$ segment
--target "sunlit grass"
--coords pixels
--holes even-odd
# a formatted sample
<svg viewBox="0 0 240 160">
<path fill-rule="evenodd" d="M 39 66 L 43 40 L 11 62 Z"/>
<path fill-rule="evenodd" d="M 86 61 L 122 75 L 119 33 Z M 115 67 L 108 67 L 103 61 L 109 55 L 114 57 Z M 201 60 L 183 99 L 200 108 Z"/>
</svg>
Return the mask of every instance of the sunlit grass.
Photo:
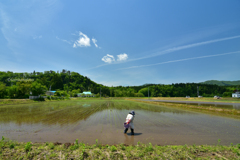
<svg viewBox="0 0 240 160">
<path fill-rule="evenodd" d="M 189 98 L 181 97 L 151 97 L 151 99 L 162 100 L 169 100 L 184 101 L 192 101 L 207 102 L 219 102 L 234 103 L 240 103 L 240 99 L 239 98 L 225 97 L 221 97 L 221 99 L 215 99 L 212 97 L 200 97 L 202 98 L 194 97 Z M 147 98 L 142 98 L 145 99 Z"/>
<path fill-rule="evenodd" d="M 10 141 L 5 139 L 0 141 L 0 159 L 73 159 L 114 159 L 152 159 L 240 159 L 240 144 L 234 145 L 230 144 L 224 146 L 220 144 L 216 145 L 164 145 L 166 146 L 152 145 L 151 143 L 145 144 L 138 142 L 137 145 L 127 145 L 123 144 L 109 145 L 103 145 L 96 140 L 96 144 L 92 145 L 88 145 L 83 143 L 79 143 L 77 139 L 73 144 L 67 143 L 63 144 L 59 143 L 33 143 L 29 142 L 23 143 Z"/>
</svg>

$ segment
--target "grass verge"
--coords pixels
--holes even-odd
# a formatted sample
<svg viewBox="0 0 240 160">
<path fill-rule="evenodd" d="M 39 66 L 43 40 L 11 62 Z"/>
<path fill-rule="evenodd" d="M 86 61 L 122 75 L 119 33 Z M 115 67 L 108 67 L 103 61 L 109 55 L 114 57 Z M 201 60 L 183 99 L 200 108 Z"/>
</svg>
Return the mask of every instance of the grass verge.
<svg viewBox="0 0 240 160">
<path fill-rule="evenodd" d="M 194 97 L 189 98 L 181 97 L 151 97 L 151 99 L 158 100 L 171 100 L 175 101 L 173 100 L 178 101 L 192 101 L 207 102 L 215 102 L 230 103 L 240 103 L 240 98 L 225 97 L 221 97 L 221 99 L 215 99 L 212 97 L 200 97 L 202 98 Z"/>
<path fill-rule="evenodd" d="M 0 99 L 0 106 L 5 105 L 21 104 L 25 104 L 36 103 L 42 102 L 57 101 L 63 101 L 72 100 L 70 99 L 63 99 L 59 100 L 61 99 L 54 100 L 50 100 L 46 99 L 40 100 L 24 99 Z M 73 98 L 71 99 L 75 99 L 77 98 Z"/>
<path fill-rule="evenodd" d="M 33 143 L 29 142 L 25 143 L 19 142 L 15 142 L 10 140 L 6 140 L 3 136 L 0 142 L 0 159 L 240 159 L 240 144 L 234 145 L 224 146 L 219 144 L 214 146 L 212 145 L 171 145 L 161 146 L 157 145 L 153 146 L 151 143 L 147 144 L 143 144 L 139 142 L 137 145 L 126 145 L 122 144 L 114 145 L 102 145 L 98 143 L 98 140 L 96 140 L 96 144 L 92 145 L 88 145 L 83 143 L 79 143 L 77 139 L 74 143 L 68 143 L 62 144 L 57 142 L 55 143 Z"/>
</svg>

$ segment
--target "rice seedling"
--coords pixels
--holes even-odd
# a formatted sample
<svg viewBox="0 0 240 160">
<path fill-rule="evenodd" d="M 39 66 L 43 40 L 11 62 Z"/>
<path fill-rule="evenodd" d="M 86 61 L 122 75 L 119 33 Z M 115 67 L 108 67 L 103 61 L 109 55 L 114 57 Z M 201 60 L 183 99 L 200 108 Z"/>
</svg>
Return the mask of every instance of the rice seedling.
<svg viewBox="0 0 240 160">
<path fill-rule="evenodd" d="M 176 136 L 185 138 L 184 136 L 196 137 L 200 134 L 212 136 L 213 135 L 221 139 L 224 144 L 229 143 L 240 134 L 238 130 L 239 126 L 239 122 L 226 119 L 222 119 L 223 123 L 219 120 L 213 124 L 211 121 L 216 119 L 216 118 L 198 114 L 194 112 L 189 112 L 184 110 L 161 106 L 156 104 L 147 104 L 140 102 L 135 102 L 123 100 L 77 100 L 56 102 L 43 102 L 40 104 L 12 105 L 4 106 L 0 106 L 0 118 L 1 132 L 4 136 L 9 134 L 9 136 L 19 140 L 34 136 L 38 137 L 34 141 L 45 141 L 49 137 L 52 141 L 56 140 L 55 135 L 60 137 L 68 133 L 69 141 L 78 138 L 81 142 L 88 135 L 82 131 L 86 130 L 91 132 L 92 141 L 90 138 L 86 140 L 93 144 L 95 139 L 97 139 L 104 144 L 108 143 L 114 140 L 114 135 L 122 137 L 122 125 L 125 120 L 127 113 L 131 110 L 135 110 L 137 114 L 135 118 L 134 123 L 137 133 L 141 128 L 140 134 L 134 137 L 146 143 L 150 142 L 153 144 L 164 143 L 165 140 L 168 144 L 177 144 L 172 139 L 164 139 L 163 136 L 167 137 Z M 129 138 L 126 142 L 130 142 L 127 144 L 137 144 Z M 231 135 L 228 141 L 221 137 Z M 92 105 L 84 108 L 83 104 L 90 105 Z M 125 138 L 122 139 L 119 143 L 125 142 Z M 18 135 L 14 137 L 12 133 L 18 133 Z M 202 143 L 200 137 L 197 143 Z M 229 128 L 226 130 L 220 129 L 225 127 Z M 9 123 L 13 125 L 4 125 Z M 206 118 L 210 119 L 207 122 Z"/>
</svg>

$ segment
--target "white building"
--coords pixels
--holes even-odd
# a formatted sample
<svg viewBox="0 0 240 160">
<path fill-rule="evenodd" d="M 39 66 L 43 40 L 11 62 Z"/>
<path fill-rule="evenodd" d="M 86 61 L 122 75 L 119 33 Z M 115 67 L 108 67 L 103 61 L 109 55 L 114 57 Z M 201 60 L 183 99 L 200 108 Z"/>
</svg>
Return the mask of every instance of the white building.
<svg viewBox="0 0 240 160">
<path fill-rule="evenodd" d="M 50 96 L 55 95 L 53 94 L 57 91 L 48 91 L 47 90 L 46 95 Z"/>
<path fill-rule="evenodd" d="M 215 94 L 214 99 L 221 99 L 221 97 L 216 95 Z"/>
<path fill-rule="evenodd" d="M 85 91 L 82 93 L 78 93 L 77 96 L 80 97 L 94 97 L 94 93 L 93 95 L 90 91 Z"/>
<path fill-rule="evenodd" d="M 240 98 L 240 92 L 235 92 L 237 93 L 232 93 L 232 97 L 236 97 Z"/>
</svg>

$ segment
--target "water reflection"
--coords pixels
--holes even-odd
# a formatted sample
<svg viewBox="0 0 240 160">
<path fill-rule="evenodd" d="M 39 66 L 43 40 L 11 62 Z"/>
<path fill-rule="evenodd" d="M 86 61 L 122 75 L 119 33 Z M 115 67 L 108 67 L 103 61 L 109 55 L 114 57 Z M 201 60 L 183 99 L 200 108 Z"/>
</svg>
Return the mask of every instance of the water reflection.
<svg viewBox="0 0 240 160">
<path fill-rule="evenodd" d="M 11 139 L 21 141 L 44 142 L 48 141 L 59 142 L 72 142 L 76 139 L 85 143 L 94 144 L 97 138 L 100 143 L 107 144 L 117 144 L 115 143 L 135 144 L 139 141 L 146 143 L 158 144 L 162 145 L 169 144 L 215 144 L 221 138 L 221 144 L 240 143 L 239 134 L 240 136 L 240 120 L 221 117 L 186 111 L 179 109 L 144 103 L 120 100 L 97 100 L 93 101 L 81 100 L 72 101 L 48 102 L 33 104 L 0 106 L 0 136 L 5 136 Z M 134 128 L 135 135 L 123 134 L 124 129 L 123 124 L 128 112 L 135 109 L 136 114 L 134 122 L 135 130 Z"/>
<path fill-rule="evenodd" d="M 128 134 L 124 134 L 125 140 L 124 139 L 124 144 L 134 144 L 134 136 L 129 136 Z"/>
<path fill-rule="evenodd" d="M 92 105 L 90 104 L 83 104 L 83 107 L 90 107 Z"/>
<path fill-rule="evenodd" d="M 49 125 L 60 124 L 62 125 L 75 123 L 81 120 L 86 120 L 90 116 L 100 111 L 106 110 L 106 109 L 110 110 L 114 109 L 121 110 L 142 110 L 154 112 L 170 113 L 175 114 L 189 114 L 188 112 L 180 110 L 164 107 L 160 107 L 155 105 L 139 103 L 134 102 L 122 101 L 102 101 L 88 102 L 84 101 L 82 102 L 77 101 L 73 102 L 59 102 L 35 104 L 15 105 L 0 106 L 0 123 L 6 123 L 13 122 L 19 125 L 21 125 L 24 123 L 28 124 L 41 123 Z"/>
</svg>

